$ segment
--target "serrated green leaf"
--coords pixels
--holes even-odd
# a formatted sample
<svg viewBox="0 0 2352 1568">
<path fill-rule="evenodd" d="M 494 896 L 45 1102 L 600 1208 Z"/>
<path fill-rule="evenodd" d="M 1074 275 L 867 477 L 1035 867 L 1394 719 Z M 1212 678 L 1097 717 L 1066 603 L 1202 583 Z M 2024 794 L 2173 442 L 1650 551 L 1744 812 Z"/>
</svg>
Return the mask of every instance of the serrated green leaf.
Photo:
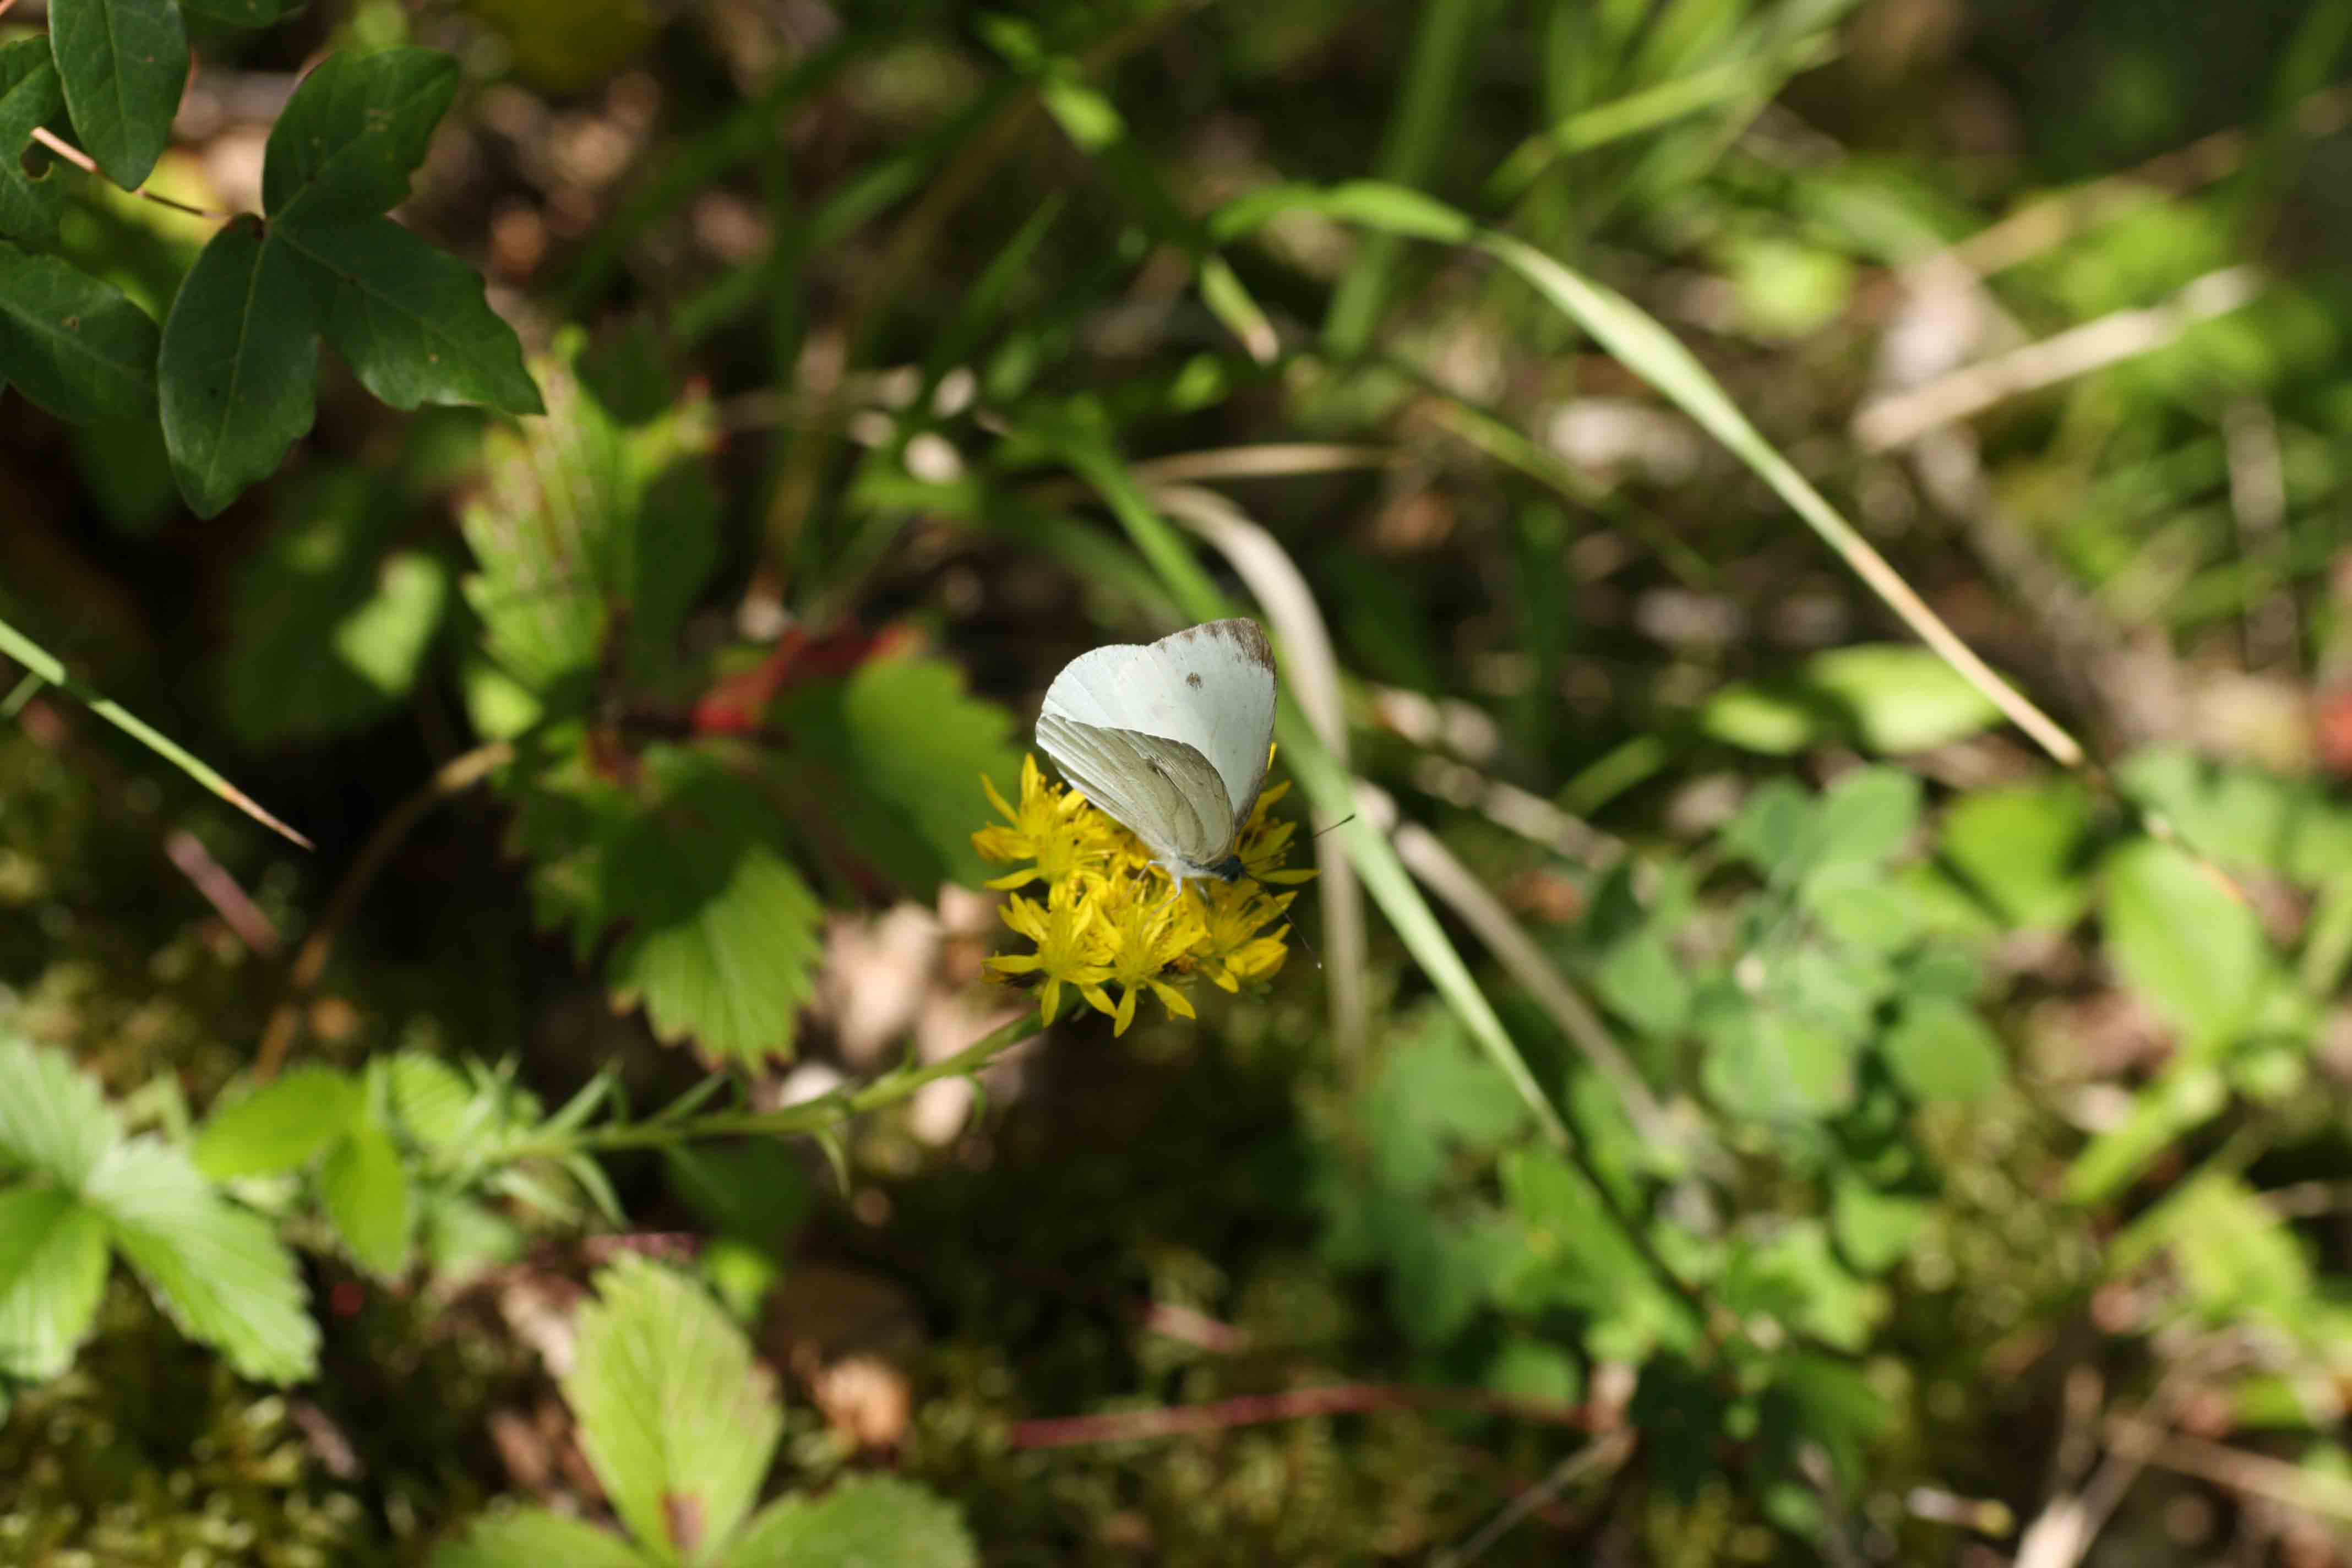
<svg viewBox="0 0 2352 1568">
<path fill-rule="evenodd" d="M 582 1307 L 574 1321 L 578 1353 L 562 1386 L 579 1424 L 581 1446 L 618 1515 L 641 1544 L 665 1562 L 700 1562 L 730 1535 L 750 1510 L 782 1429 L 782 1416 L 770 1375 L 753 1361 L 743 1335 L 708 1295 L 682 1277 L 642 1258 L 629 1258 L 596 1277 L 597 1300 Z"/>
<path fill-rule="evenodd" d="M 243 1375 L 283 1384 L 315 1374 L 319 1338 L 292 1257 L 267 1221 L 217 1195 L 183 1152 L 149 1137 L 117 1144 L 94 1172 L 85 1189 L 85 1201 L 104 1214 L 115 1243 L 184 1334 L 217 1348 Z"/>
<path fill-rule="evenodd" d="M 23 1185 L 0 1193 L 0 1373 L 38 1383 L 65 1372 L 89 1331 L 103 1289 L 109 1256 L 103 1218 L 79 1204 L 71 1193 L 57 1187 Z"/>
<path fill-rule="evenodd" d="M 430 1561 L 433 1568 L 645 1568 L 652 1561 L 618 1536 L 572 1517 L 536 1509 L 505 1508 L 476 1519 L 460 1540 L 437 1546 Z"/>
<path fill-rule="evenodd" d="M 56 181 L 47 177 L 36 179 L 26 171 L 20 159 L 34 130 L 62 116 L 65 102 L 48 45 L 39 37 L 26 37 L 0 46 L 0 148 L 10 149 L 10 155 L 0 158 L 0 237 L 42 247 L 55 242 L 62 195 Z"/>
<path fill-rule="evenodd" d="M 298 1067 L 210 1114 L 195 1140 L 191 1152 L 196 1168 L 215 1181 L 289 1172 L 302 1166 L 348 1131 L 360 1108 L 360 1086 L 347 1075 L 332 1068 L 312 1065 Z"/>
<path fill-rule="evenodd" d="M 414 1211 L 412 1186 L 398 1152 L 386 1131 L 371 1120 L 362 1119 L 353 1123 L 347 1137 L 331 1152 L 319 1174 L 319 1191 L 323 1210 L 341 1237 L 352 1258 L 371 1273 L 391 1279 L 405 1272 L 411 1254 Z"/>
<path fill-rule="evenodd" d="M 690 1036 L 707 1058 L 753 1061 L 791 1052 L 797 1014 L 812 994 L 824 910 L 807 885 L 771 842 L 765 807 L 746 782 L 689 753 L 649 754 L 648 762 L 671 772 L 671 789 L 661 808 L 635 821 L 613 848 L 603 876 L 610 913 L 631 927 L 606 969 L 615 1001 L 623 1006 L 643 1004 L 655 1034 L 670 1042 Z"/>
<path fill-rule="evenodd" d="M 889 1476 L 849 1478 L 818 1499 L 789 1495 L 766 1509 L 717 1561 L 721 1568 L 975 1568 L 980 1557 L 953 1505 L 913 1483 Z"/>
<path fill-rule="evenodd" d="M 403 1051 L 393 1057 L 385 1067 L 391 1111 L 399 1130 L 428 1149 L 445 1146 L 465 1135 L 475 1119 L 469 1113 L 477 1093 L 462 1074 L 444 1062 L 417 1051 Z"/>
<path fill-rule="evenodd" d="M 422 161 L 434 130 L 456 93 L 459 73 L 454 58 L 434 50 L 401 47 L 366 55 L 341 52 L 331 56 L 304 78 L 273 126 L 265 153 L 263 209 L 272 219 L 353 220 L 383 215 L 407 197 L 410 174 Z"/>
<path fill-rule="evenodd" d="M 239 216 L 215 235 L 185 277 L 164 325 L 157 366 L 158 398 L 167 447 L 184 498 L 199 516 L 215 516 L 247 487 L 275 473 L 291 445 L 308 432 L 314 417 L 319 318 L 315 275 L 257 219 Z"/>
<path fill-rule="evenodd" d="M 77 1070 L 64 1052 L 37 1047 L 20 1037 L 0 1033 L 0 1171 L 30 1171 L 66 1189 L 79 1191 L 122 1136 L 120 1123 L 94 1078 Z"/>
<path fill-rule="evenodd" d="M 184 11 L 233 26 L 247 27 L 263 26 L 294 15 L 306 7 L 309 0 L 179 0 Z"/>
<path fill-rule="evenodd" d="M 672 647 L 679 622 L 718 561 L 720 507 L 703 460 L 716 445 L 715 423 L 707 399 L 688 399 L 659 416 L 624 430 L 582 389 L 567 361 L 577 342 L 535 365 L 550 413 L 520 430 L 494 430 L 484 445 L 487 488 L 459 521 L 480 570 L 462 584 L 467 599 L 486 624 L 486 647 L 505 673 L 533 692 L 543 693 L 599 667 L 608 628 L 625 626 L 633 667 L 657 667 Z"/>
<path fill-rule="evenodd" d="M 56 257 L 33 256 L 0 243 L 0 374 L 42 408 L 69 423 L 83 424 L 144 416 L 154 407 L 158 331 L 154 322 L 118 290 Z"/>
<path fill-rule="evenodd" d="M 984 775 L 1009 795 L 1017 794 L 1021 755 L 1012 743 L 1013 721 L 1003 708 L 969 695 L 960 671 L 941 661 L 916 658 L 869 660 L 850 679 L 842 693 L 842 711 L 854 784 L 868 800 L 890 805 L 919 844 L 929 850 L 929 885 L 908 889 L 927 896 L 942 879 L 978 888 L 995 869 L 979 858 L 971 844 L 972 816 L 968 804 Z"/>
<path fill-rule="evenodd" d="M 189 74 L 189 52 L 176 0 L 52 0 L 49 17 L 50 41 L 66 102 L 80 142 L 110 179 L 128 191 L 142 184 L 169 141 L 172 124 Z"/>
<path fill-rule="evenodd" d="M 2259 919 L 2207 869 L 2178 847 L 2145 839 L 2126 846 L 2107 858 L 2102 906 L 2105 951 L 2128 983 L 2187 1037 L 2191 1048 L 2225 1044 L 2252 1016 L 2273 962 Z"/>
<path fill-rule="evenodd" d="M 330 222 L 301 216 L 277 225 L 284 242 L 327 279 L 326 336 L 373 396 L 404 411 L 426 404 L 482 405 L 522 416 L 545 412 L 539 390 L 525 367 L 520 342 L 510 326 L 489 308 L 479 274 L 386 217 Z"/>
<path fill-rule="evenodd" d="M 1910 999 L 1879 1047 L 1895 1079 L 1918 1100 L 1979 1100 L 1997 1087 L 2004 1075 L 2005 1061 L 1997 1037 L 1976 1012 L 1959 1001 L 1932 995 Z"/>
</svg>

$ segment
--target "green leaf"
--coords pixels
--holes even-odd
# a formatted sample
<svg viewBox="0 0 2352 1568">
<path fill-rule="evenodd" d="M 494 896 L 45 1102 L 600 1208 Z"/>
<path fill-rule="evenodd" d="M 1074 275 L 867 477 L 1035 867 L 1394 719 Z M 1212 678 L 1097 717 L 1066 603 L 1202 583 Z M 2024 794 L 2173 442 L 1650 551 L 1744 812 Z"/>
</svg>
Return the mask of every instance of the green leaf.
<svg viewBox="0 0 2352 1568">
<path fill-rule="evenodd" d="M 1992 1091 L 2004 1077 L 2005 1061 L 1998 1039 L 1980 1017 L 1964 1004 L 1940 995 L 1911 999 L 1879 1047 L 1883 1057 L 1897 1081 L 1918 1100 L 1975 1101 Z"/>
<path fill-rule="evenodd" d="M 2229 1101 L 2229 1090 L 2219 1071 L 2207 1061 L 2177 1056 L 2162 1074 L 2136 1093 L 2130 1113 L 2121 1123 L 2100 1132 L 2077 1156 L 2066 1173 L 2065 1194 L 2078 1204 L 2098 1203 L 2120 1189 L 2176 1140 L 2214 1117 Z"/>
<path fill-rule="evenodd" d="M 461 512 L 461 526 L 479 568 L 462 589 L 486 626 L 486 647 L 509 677 L 541 694 L 598 668 L 608 629 L 625 626 L 634 667 L 658 668 L 673 646 L 679 623 L 718 561 L 719 510 L 703 460 L 716 444 L 716 426 L 707 399 L 688 399 L 661 416 L 624 430 L 581 386 L 569 363 L 580 339 L 537 365 L 550 414 L 519 430 L 495 429 L 483 444 L 487 483 L 482 496 Z"/>
<path fill-rule="evenodd" d="M 633 823 L 611 853 L 602 886 L 610 913 L 631 926 L 606 969 L 616 1005 L 644 1005 L 651 1028 L 667 1042 L 691 1036 L 706 1058 L 755 1062 L 770 1055 L 790 1055 L 798 1012 L 811 995 L 821 944 L 822 907 L 803 879 L 772 844 L 766 809 L 749 784 L 690 752 L 649 752 L 647 763 L 670 773 L 670 792 L 662 807 Z"/>
<path fill-rule="evenodd" d="M 392 710 L 414 688 L 444 620 L 449 596 L 449 571 L 438 557 L 413 552 L 388 552 L 389 543 L 409 515 L 409 498 L 369 472 L 339 468 L 281 487 L 272 508 L 282 519 L 236 578 L 227 647 L 219 672 L 226 713 L 242 739 L 256 746 L 319 740 L 366 725 Z"/>
<path fill-rule="evenodd" d="M 8 156 L 0 157 L 0 237 L 44 247 L 55 242 L 62 197 L 58 182 L 47 177 L 36 179 L 26 171 L 20 160 L 34 130 L 61 116 L 65 105 L 48 45 L 37 37 L 16 39 L 0 47 L 0 148 L 8 149 Z"/>
<path fill-rule="evenodd" d="M 1988 729 L 2000 721 L 2000 710 L 1979 690 L 1932 650 L 1908 645 L 1853 645 L 1823 652 L 1806 662 L 1805 677 L 1812 690 L 1842 708 L 1864 748 L 1882 754 L 1906 754 L 1946 744 Z"/>
<path fill-rule="evenodd" d="M 24 1185 L 0 1193 L 0 1374 L 37 1382 L 61 1375 L 89 1332 L 103 1289 L 109 1256 L 103 1218 L 78 1204 L 71 1194 L 58 1187 Z"/>
<path fill-rule="evenodd" d="M 196 1168 L 215 1182 L 243 1176 L 274 1174 L 300 1168 L 346 1132 L 360 1108 L 359 1085 L 336 1068 L 313 1065 L 296 1068 L 231 1103 L 215 1110 L 195 1139 L 191 1153 Z"/>
<path fill-rule="evenodd" d="M 1931 1205 L 1924 1199 L 1884 1192 L 1849 1173 L 1840 1174 L 1832 1193 L 1832 1228 L 1840 1249 L 1856 1268 L 1867 1275 L 1884 1272 L 1906 1256 L 1931 1212 Z"/>
<path fill-rule="evenodd" d="M 941 879 L 977 888 L 993 870 L 972 849 L 971 801 L 984 775 L 1010 797 L 1017 793 L 1021 755 L 1012 743 L 1013 721 L 1004 708 L 970 696 L 959 671 L 942 661 L 916 658 L 869 660 L 847 681 L 840 699 L 849 763 L 865 801 L 889 806 L 912 843 L 927 850 L 924 881 L 910 885 L 910 890 L 928 895 Z"/>
<path fill-rule="evenodd" d="M 180 0 L 183 10 L 229 25 L 247 27 L 263 26 L 296 14 L 305 8 L 309 0 Z"/>
<path fill-rule="evenodd" d="M 128 191 L 142 184 L 169 141 L 172 124 L 189 74 L 189 52 L 178 6 L 173 0 L 51 0 L 49 36 L 65 100 L 80 142 L 110 179 Z"/>
<path fill-rule="evenodd" d="M 1707 1046 L 1701 1079 L 1709 1095 L 1727 1110 L 1753 1120 L 1771 1121 L 1821 1120 L 1836 1114 L 1852 1104 L 1855 1091 L 1853 1043 L 1841 1032 L 1809 1019 L 1762 1007 L 1740 994 L 1729 991 L 1704 1000 L 1697 1026 Z"/>
<path fill-rule="evenodd" d="M 470 1112 L 477 1092 L 463 1074 L 443 1061 L 418 1051 L 409 1050 L 395 1054 L 385 1066 L 391 1112 L 400 1131 L 426 1148 L 440 1148 L 458 1141 L 478 1124 Z"/>
<path fill-rule="evenodd" d="M 508 1508 L 476 1519 L 461 1540 L 437 1547 L 430 1560 L 432 1568 L 645 1568 L 652 1561 L 618 1536 L 572 1517 L 537 1509 Z"/>
<path fill-rule="evenodd" d="M 34 257 L 0 243 L 0 372 L 32 401 L 68 423 L 85 424 L 147 416 L 154 406 L 158 332 L 153 321 L 118 290 L 55 257 Z"/>
<path fill-rule="evenodd" d="M 1367 1095 L 1364 1118 L 1374 1168 L 1383 1186 L 1399 1194 L 1424 1194 L 1442 1181 L 1456 1147 L 1485 1152 L 1508 1142 L 1525 1124 L 1526 1111 L 1506 1078 L 1472 1050 L 1450 1014 L 1423 1008 L 1408 1025 L 1409 1033 L 1392 1046 Z"/>
<path fill-rule="evenodd" d="M 339 52 L 320 64 L 301 82 L 271 129 L 262 177 L 264 211 L 273 219 L 359 219 L 385 214 L 407 196 L 410 174 L 422 161 L 433 131 L 452 100 L 458 82 L 457 62 L 448 54 L 403 47 L 366 55 Z"/>
<path fill-rule="evenodd" d="M 120 1123 L 94 1079 L 76 1069 L 63 1051 L 37 1047 L 20 1037 L 0 1033 L 0 1172 L 14 1168 L 42 1175 L 59 1187 L 79 1191 L 122 1136 Z"/>
<path fill-rule="evenodd" d="M 2312 1260 L 2290 1225 L 2239 1178 L 2210 1172 L 2189 1180 L 2115 1239 L 2106 1262 L 2112 1273 L 2137 1268 L 2158 1247 L 2169 1249 L 2182 1289 L 2199 1312 L 2217 1326 L 2252 1313 L 2272 1322 L 2292 1322 L 2315 1294 Z"/>
<path fill-rule="evenodd" d="M 354 222 L 320 222 L 314 218 L 284 219 L 276 229 L 288 246 L 326 278 L 326 335 L 373 396 L 404 411 L 426 404 L 483 405 L 522 416 L 545 412 L 538 388 L 526 368 L 515 331 L 487 304 L 482 279 L 473 269 L 384 216 Z"/>
<path fill-rule="evenodd" d="M 2251 1019 L 2272 966 L 2268 943 L 2257 917 L 2200 863 L 2170 845 L 2141 839 L 2111 853 L 2105 868 L 2103 910 L 2105 949 L 2126 980 L 2186 1036 L 2191 1048 L 2225 1044 Z"/>
<path fill-rule="evenodd" d="M 911 1482 L 885 1475 L 845 1479 L 822 1497 L 786 1496 L 764 1510 L 717 1561 L 723 1568 L 976 1568 L 980 1557 L 953 1505 Z"/>
<path fill-rule="evenodd" d="M 1822 795 L 1815 816 L 1812 863 L 1819 868 L 1874 865 L 1892 858 L 1907 844 L 1916 830 L 1921 811 L 1922 791 L 1918 779 L 1890 766 L 1858 767 L 1842 776 Z"/>
<path fill-rule="evenodd" d="M 1854 1278 L 1836 1259 L 1824 1227 L 1817 1221 L 1799 1219 L 1738 1250 L 1719 1289 L 1724 1304 L 1745 1320 L 1761 1313 L 1843 1351 L 1859 1352 L 1868 1341 L 1870 1331 L 1885 1310 L 1886 1301 L 1880 1289 Z"/>
<path fill-rule="evenodd" d="M 150 1137 L 118 1144 L 94 1173 L 85 1191 L 86 1202 L 106 1215 L 115 1243 L 184 1334 L 220 1350 L 236 1370 L 249 1377 L 285 1384 L 314 1375 L 319 1338 L 293 1259 L 268 1221 L 218 1196 L 184 1153 Z"/>
<path fill-rule="evenodd" d="M 730 1536 L 750 1510 L 782 1427 L 771 1376 L 754 1362 L 742 1334 L 711 1299 L 688 1279 L 634 1256 L 602 1272 L 595 1281 L 597 1300 L 582 1307 L 575 1319 L 577 1355 L 562 1385 L 578 1422 L 581 1446 L 617 1514 L 641 1543 L 665 1562 L 698 1562 Z"/>
<path fill-rule="evenodd" d="M 355 1261 L 371 1273 L 393 1279 L 406 1271 L 411 1253 L 414 1205 L 410 1181 L 390 1136 L 373 1120 L 358 1120 L 348 1135 L 331 1153 L 319 1173 L 320 1204 Z"/>
<path fill-rule="evenodd" d="M 2002 918 L 2015 926 L 2063 931 L 2082 916 L 2093 891 L 2084 859 L 2091 823 L 2090 801 L 2077 782 L 2067 779 L 2048 784 L 1980 791 L 1958 801 L 1944 815 L 1941 854 Z"/>
<path fill-rule="evenodd" d="M 166 444 L 183 495 L 200 517 L 215 516 L 248 486 L 270 476 L 313 421 L 319 316 L 314 277 L 284 243 L 252 217 L 238 217 L 215 235 L 185 277 L 164 325 L 157 368 L 158 394 Z"/>
</svg>

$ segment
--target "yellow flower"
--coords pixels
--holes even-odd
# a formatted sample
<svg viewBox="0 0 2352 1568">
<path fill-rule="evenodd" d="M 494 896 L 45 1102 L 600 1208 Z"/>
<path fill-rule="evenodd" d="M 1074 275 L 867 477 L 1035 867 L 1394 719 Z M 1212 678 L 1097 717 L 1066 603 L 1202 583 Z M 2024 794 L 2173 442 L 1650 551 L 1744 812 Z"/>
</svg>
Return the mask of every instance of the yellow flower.
<svg viewBox="0 0 2352 1568">
<path fill-rule="evenodd" d="M 1045 782 L 1033 756 L 1026 756 L 1022 770 L 1020 807 L 1016 809 L 1006 803 L 992 781 L 983 775 L 981 783 L 991 802 L 1011 826 L 987 826 L 973 836 L 974 847 L 983 858 L 997 862 L 1033 861 L 1033 866 L 988 881 L 989 889 L 1018 888 L 1042 877 L 1051 886 L 1059 885 L 1074 873 L 1101 862 L 1111 853 L 1111 843 L 1083 796 Z"/>
<path fill-rule="evenodd" d="M 1269 889 L 1312 879 L 1314 870 L 1282 870 L 1297 826 L 1268 814 L 1290 787 L 1283 784 L 1262 792 L 1235 845 L 1247 874 L 1240 882 L 1197 882 L 1173 899 L 1167 874 L 1136 837 L 1078 794 L 1045 781 L 1034 757 L 1024 758 L 1020 805 L 1014 809 L 983 779 L 989 798 L 1006 821 L 974 834 L 975 847 L 989 860 L 1031 863 L 988 885 L 1013 889 L 1042 879 L 1048 886 L 1045 903 L 1014 894 L 1002 918 L 1036 950 L 988 960 L 999 975 L 1043 975 L 1041 1014 L 1051 1023 L 1066 984 L 1114 1022 L 1114 1035 L 1123 1035 L 1134 1021 L 1139 997 L 1148 989 L 1174 1017 L 1196 1016 L 1181 986 L 1201 975 L 1230 993 L 1276 973 L 1286 958 L 1288 926 L 1278 924 L 1296 895 Z"/>
<path fill-rule="evenodd" d="M 1105 962 L 1111 951 L 1097 912 L 1081 897 L 1082 883 L 1076 879 L 1054 885 L 1044 906 L 1015 894 L 1001 912 L 1004 923 L 1036 945 L 1034 953 L 993 956 L 987 966 L 1003 974 L 1040 973 L 1045 975 L 1041 1002 L 1041 1018 L 1049 1025 L 1057 1015 L 1062 984 L 1068 984 L 1094 993 L 1111 972 Z"/>
</svg>

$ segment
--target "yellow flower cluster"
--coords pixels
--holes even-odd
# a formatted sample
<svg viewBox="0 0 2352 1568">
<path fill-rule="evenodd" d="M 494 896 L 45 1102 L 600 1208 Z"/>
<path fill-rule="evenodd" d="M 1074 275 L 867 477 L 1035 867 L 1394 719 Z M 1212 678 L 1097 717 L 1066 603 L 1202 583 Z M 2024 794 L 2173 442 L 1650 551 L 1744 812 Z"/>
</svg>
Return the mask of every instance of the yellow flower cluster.
<svg viewBox="0 0 2352 1568">
<path fill-rule="evenodd" d="M 1268 931 L 1297 895 L 1268 889 L 1312 879 L 1313 870 L 1281 870 L 1296 825 L 1269 817 L 1269 808 L 1289 790 L 1287 783 L 1262 792 L 1235 848 L 1250 875 L 1232 884 L 1207 879 L 1173 900 L 1167 876 L 1136 836 L 1075 791 L 1047 781 L 1033 755 L 1024 759 L 1017 809 L 983 778 L 983 788 L 1004 821 L 974 834 L 975 847 L 989 861 L 1025 864 L 987 885 L 1003 890 L 1045 883 L 1044 901 L 1014 892 L 1002 916 L 1035 951 L 992 957 L 988 963 L 999 975 L 1042 975 L 1041 1016 L 1047 1024 L 1055 1019 L 1066 984 L 1115 1022 L 1114 1034 L 1123 1034 L 1133 1021 L 1139 994 L 1148 988 L 1173 1016 L 1192 1018 L 1195 1011 L 1179 987 L 1201 974 L 1229 992 L 1276 973 L 1286 957 L 1287 925 Z"/>
</svg>

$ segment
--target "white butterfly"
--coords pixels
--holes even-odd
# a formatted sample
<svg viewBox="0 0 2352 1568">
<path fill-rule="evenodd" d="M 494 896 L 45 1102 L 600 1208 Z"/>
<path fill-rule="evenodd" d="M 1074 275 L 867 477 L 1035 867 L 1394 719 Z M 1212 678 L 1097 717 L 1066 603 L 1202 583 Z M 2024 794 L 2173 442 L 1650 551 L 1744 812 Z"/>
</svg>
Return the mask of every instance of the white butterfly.
<svg viewBox="0 0 2352 1568">
<path fill-rule="evenodd" d="M 1097 648 L 1069 662 L 1048 689 L 1036 730 L 1037 740 L 1067 778 L 1092 802 L 1138 835 L 1181 890 L 1188 880 L 1209 876 L 1231 882 L 1244 874 L 1234 847 L 1260 792 L 1268 765 L 1276 699 L 1273 651 L 1260 626 L 1245 618 L 1195 625 L 1150 645 L 1116 645 Z"/>
</svg>

